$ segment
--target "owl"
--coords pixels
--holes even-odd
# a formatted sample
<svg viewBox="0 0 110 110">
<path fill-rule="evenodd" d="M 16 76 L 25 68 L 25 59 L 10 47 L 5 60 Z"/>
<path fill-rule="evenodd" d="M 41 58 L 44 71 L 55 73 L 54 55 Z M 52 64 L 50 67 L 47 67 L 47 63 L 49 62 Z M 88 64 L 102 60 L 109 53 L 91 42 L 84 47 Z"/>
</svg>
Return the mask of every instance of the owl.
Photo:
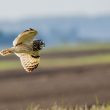
<svg viewBox="0 0 110 110">
<path fill-rule="evenodd" d="M 13 42 L 13 47 L 0 51 L 0 55 L 5 56 L 11 54 L 16 54 L 20 59 L 21 63 L 23 67 L 27 72 L 31 72 L 38 67 L 38 66 L 40 62 L 40 57 L 39 53 L 45 45 L 44 41 L 40 40 L 33 40 L 34 38 L 38 33 L 37 31 L 31 28 L 27 29 L 29 30 L 26 30 L 18 35 Z"/>
</svg>

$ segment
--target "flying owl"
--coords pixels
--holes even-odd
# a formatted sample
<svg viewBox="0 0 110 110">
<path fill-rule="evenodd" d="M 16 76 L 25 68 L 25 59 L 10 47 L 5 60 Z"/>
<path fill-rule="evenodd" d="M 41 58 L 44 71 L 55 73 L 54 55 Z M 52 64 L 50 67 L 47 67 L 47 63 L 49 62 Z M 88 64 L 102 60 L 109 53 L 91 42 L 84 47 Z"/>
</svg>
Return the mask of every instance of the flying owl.
<svg viewBox="0 0 110 110">
<path fill-rule="evenodd" d="M 40 57 L 39 52 L 45 45 L 45 43 L 41 40 L 33 40 L 35 36 L 36 36 L 38 32 L 35 30 L 31 28 L 27 30 L 26 30 L 18 35 L 14 41 L 13 42 L 13 47 L 0 51 L 0 54 L 3 56 L 10 55 L 8 54 L 13 54 L 13 53 L 17 55 L 20 59 L 21 63 L 23 67 L 27 72 L 31 72 L 38 67 L 38 66 L 40 62 Z"/>
</svg>

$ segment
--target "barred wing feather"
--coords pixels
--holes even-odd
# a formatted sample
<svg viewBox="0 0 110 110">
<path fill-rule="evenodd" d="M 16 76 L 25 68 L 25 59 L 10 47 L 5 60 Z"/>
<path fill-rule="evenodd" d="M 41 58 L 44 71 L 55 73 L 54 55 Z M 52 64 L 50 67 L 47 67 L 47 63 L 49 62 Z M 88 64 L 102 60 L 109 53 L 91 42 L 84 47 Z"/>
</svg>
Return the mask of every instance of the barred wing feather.
<svg viewBox="0 0 110 110">
<path fill-rule="evenodd" d="M 31 72 L 38 67 L 38 66 L 40 62 L 40 57 L 36 57 L 36 58 L 31 56 L 31 55 L 23 53 L 21 54 L 16 55 L 20 57 L 21 63 L 24 68 L 27 72 Z"/>
</svg>

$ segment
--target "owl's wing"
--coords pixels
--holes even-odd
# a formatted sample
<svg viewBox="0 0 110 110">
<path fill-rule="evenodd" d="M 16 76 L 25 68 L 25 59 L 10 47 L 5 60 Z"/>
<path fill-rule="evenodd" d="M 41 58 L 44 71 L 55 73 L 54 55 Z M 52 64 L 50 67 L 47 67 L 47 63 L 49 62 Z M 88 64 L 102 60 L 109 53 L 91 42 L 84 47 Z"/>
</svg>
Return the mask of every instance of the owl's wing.
<svg viewBox="0 0 110 110">
<path fill-rule="evenodd" d="M 25 43 L 23 44 L 30 43 L 38 32 L 35 30 L 30 28 L 29 30 L 26 30 L 17 36 L 17 37 L 13 42 L 13 46 L 17 46 L 17 45 L 21 44 Z"/>
<path fill-rule="evenodd" d="M 38 66 L 40 62 L 40 56 L 37 56 L 35 57 L 28 54 L 22 53 L 16 55 L 19 56 L 21 61 L 21 63 L 24 68 L 27 72 L 31 72 L 38 67 Z"/>
</svg>

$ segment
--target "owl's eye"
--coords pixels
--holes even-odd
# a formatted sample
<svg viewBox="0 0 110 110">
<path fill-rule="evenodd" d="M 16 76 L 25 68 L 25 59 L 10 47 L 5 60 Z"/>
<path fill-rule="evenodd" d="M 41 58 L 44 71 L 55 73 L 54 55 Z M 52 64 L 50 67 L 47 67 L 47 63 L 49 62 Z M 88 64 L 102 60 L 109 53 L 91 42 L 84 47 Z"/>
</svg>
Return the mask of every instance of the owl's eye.
<svg viewBox="0 0 110 110">
<path fill-rule="evenodd" d="M 35 29 L 30 28 L 26 30 L 23 32 L 31 31 L 29 30 L 33 31 Z"/>
<path fill-rule="evenodd" d="M 29 30 L 33 30 L 35 29 L 29 28 Z"/>
</svg>

